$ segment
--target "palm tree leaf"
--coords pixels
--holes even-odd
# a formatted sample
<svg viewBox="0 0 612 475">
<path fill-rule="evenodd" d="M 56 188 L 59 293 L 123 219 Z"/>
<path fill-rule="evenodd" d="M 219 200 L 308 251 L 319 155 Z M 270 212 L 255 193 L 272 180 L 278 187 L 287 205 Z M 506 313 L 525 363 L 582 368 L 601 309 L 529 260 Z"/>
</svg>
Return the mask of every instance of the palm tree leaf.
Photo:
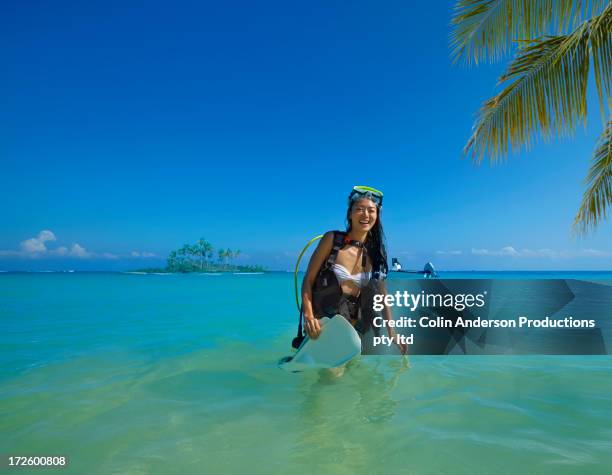
<svg viewBox="0 0 612 475">
<path fill-rule="evenodd" d="M 493 162 L 507 155 L 510 149 L 519 149 L 524 146 L 529 147 L 534 136 L 538 131 L 547 139 L 554 133 L 571 133 L 577 124 L 586 119 L 586 91 L 589 68 L 589 22 L 585 22 L 570 35 L 549 37 L 526 42 L 506 72 L 500 79 L 500 84 L 510 82 L 502 91 L 484 104 L 479 113 L 474 130 L 464 149 L 465 154 L 471 153 L 479 163 L 486 155 Z"/>
<path fill-rule="evenodd" d="M 594 227 L 601 221 L 606 219 L 608 207 L 612 206 L 612 120 L 610 120 L 600 138 L 594 154 L 589 172 L 586 179 L 587 189 L 583 196 L 581 205 L 574 221 L 574 230 L 583 234 Z"/>
<path fill-rule="evenodd" d="M 451 22 L 453 26 L 450 39 L 453 61 L 464 60 L 468 63 L 477 63 L 482 60 L 498 60 L 508 52 L 513 40 L 523 40 L 546 35 L 560 35 L 575 27 L 581 22 L 600 12 L 608 4 L 608 0 L 457 0 Z"/>
<path fill-rule="evenodd" d="M 594 19 L 591 28 L 590 38 L 591 52 L 593 60 L 593 67 L 595 80 L 603 122 L 605 123 L 605 118 L 608 114 L 611 108 L 610 99 L 612 71 L 612 3 L 610 3 L 601 15 Z"/>
</svg>

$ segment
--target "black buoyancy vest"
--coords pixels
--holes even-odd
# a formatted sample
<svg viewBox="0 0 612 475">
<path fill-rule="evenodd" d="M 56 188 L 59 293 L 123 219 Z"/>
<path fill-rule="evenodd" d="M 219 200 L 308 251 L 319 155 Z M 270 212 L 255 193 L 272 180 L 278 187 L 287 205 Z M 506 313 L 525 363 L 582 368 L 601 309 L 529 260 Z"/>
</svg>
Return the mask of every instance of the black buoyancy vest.
<svg viewBox="0 0 612 475">
<path fill-rule="evenodd" d="M 366 250 L 362 243 L 357 241 L 347 241 L 347 233 L 340 231 L 334 231 L 333 238 L 332 249 L 326 261 L 321 268 L 315 279 L 312 290 L 312 304 L 314 316 L 318 318 L 324 316 L 332 317 L 338 313 L 338 307 L 343 295 L 343 290 L 332 268 L 335 263 L 338 253 L 345 245 L 349 244 L 356 245 L 363 248 L 362 266 L 365 268 L 366 262 Z M 300 316 L 297 335 L 292 344 L 293 348 L 298 348 L 301 344 L 304 338 L 302 329 L 303 307 L 300 310 Z"/>
<path fill-rule="evenodd" d="M 312 294 L 312 300 L 313 312 L 316 317 L 335 315 L 339 300 L 342 296 L 343 292 L 339 282 L 332 268 L 336 260 L 339 251 L 344 245 L 344 240 L 346 233 L 338 231 L 334 231 L 332 249 L 329 256 L 317 275 L 313 285 Z"/>
<path fill-rule="evenodd" d="M 315 279 L 312 290 L 312 306 L 315 317 L 327 316 L 333 316 L 343 293 L 342 289 L 332 268 L 339 251 L 344 245 L 344 240 L 346 233 L 334 230 L 332 249 L 326 261 L 319 271 Z M 303 308 L 303 304 L 300 309 L 299 321 L 297 335 L 292 342 L 292 346 L 297 349 L 302 343 L 305 337 L 302 330 Z"/>
</svg>

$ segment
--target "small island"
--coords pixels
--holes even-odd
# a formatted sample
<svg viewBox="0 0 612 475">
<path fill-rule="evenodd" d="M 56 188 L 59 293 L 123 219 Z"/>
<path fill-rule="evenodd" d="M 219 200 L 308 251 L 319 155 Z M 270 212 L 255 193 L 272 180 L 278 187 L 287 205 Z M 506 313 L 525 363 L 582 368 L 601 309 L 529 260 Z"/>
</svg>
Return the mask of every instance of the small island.
<svg viewBox="0 0 612 475">
<path fill-rule="evenodd" d="M 133 272 L 158 273 L 183 273 L 238 272 L 263 272 L 267 270 L 261 265 L 234 265 L 233 260 L 240 256 L 241 251 L 221 248 L 215 253 L 212 245 L 202 237 L 195 244 L 186 244 L 176 250 L 171 251 L 167 258 L 167 264 L 165 268 L 152 268 L 138 269 Z"/>
</svg>

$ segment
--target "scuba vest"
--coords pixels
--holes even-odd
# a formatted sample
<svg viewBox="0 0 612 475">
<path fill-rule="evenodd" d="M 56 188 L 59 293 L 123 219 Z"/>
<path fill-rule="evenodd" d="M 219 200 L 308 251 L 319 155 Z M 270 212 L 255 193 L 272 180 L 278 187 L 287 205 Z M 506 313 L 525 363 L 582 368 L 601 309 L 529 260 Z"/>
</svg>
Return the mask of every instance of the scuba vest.
<svg viewBox="0 0 612 475">
<path fill-rule="evenodd" d="M 344 241 L 345 233 L 334 231 L 332 249 L 328 258 L 320 270 L 313 284 L 312 293 L 312 304 L 315 317 L 332 316 L 336 314 L 338 303 L 343 293 L 339 282 L 332 268 L 335 263 L 339 251 L 344 245 Z"/>
<path fill-rule="evenodd" d="M 363 243 L 359 241 L 350 240 L 346 232 L 334 231 L 332 247 L 330 254 L 318 273 L 313 284 L 312 291 L 312 302 L 313 312 L 316 318 L 325 316 L 332 317 L 337 314 L 340 306 L 345 310 L 349 305 L 352 310 L 359 306 L 360 297 L 353 298 L 349 303 L 343 293 L 342 288 L 332 268 L 336 260 L 339 251 L 346 245 L 353 245 L 363 249 L 362 256 L 362 266 L 364 270 L 367 262 L 367 252 Z M 300 316 L 297 335 L 292 342 L 292 346 L 297 349 L 303 341 L 304 337 L 302 329 L 303 307 L 300 305 Z M 347 315 L 343 315 L 352 323 L 355 323 Z"/>
</svg>

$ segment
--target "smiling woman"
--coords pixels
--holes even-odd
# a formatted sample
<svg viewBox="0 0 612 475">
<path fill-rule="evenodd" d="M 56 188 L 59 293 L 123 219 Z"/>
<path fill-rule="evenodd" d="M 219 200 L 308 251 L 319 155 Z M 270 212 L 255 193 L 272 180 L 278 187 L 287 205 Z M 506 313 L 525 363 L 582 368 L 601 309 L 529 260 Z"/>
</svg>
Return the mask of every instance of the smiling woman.
<svg viewBox="0 0 612 475">
<path fill-rule="evenodd" d="M 386 293 L 384 282 L 388 270 L 387 257 L 382 220 L 383 193 L 373 188 L 362 186 L 355 186 L 349 195 L 346 219 L 347 223 L 347 231 L 331 231 L 326 233 L 311 258 L 302 286 L 302 296 L 305 330 L 308 336 L 316 339 L 321 331 L 320 318 L 341 315 L 349 321 L 361 336 L 370 328 L 373 316 L 369 310 L 373 307 L 367 304 L 369 297 L 375 293 Z M 385 311 L 385 319 L 391 319 L 390 312 Z M 403 343 L 399 349 L 405 354 L 406 347 Z M 390 331 L 390 337 L 396 336 Z"/>
</svg>

